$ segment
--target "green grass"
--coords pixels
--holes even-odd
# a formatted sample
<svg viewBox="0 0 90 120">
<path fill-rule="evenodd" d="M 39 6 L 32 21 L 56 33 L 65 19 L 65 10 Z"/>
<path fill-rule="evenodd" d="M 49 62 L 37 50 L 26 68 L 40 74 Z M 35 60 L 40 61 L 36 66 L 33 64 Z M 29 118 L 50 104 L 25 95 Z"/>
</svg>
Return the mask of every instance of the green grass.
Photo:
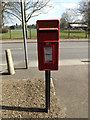
<svg viewBox="0 0 90 120">
<path fill-rule="evenodd" d="M 83 31 L 70 31 L 70 38 L 72 39 L 76 39 L 85 38 L 86 37 L 86 33 Z M 60 31 L 60 38 L 65 39 L 69 38 L 68 37 L 68 31 Z"/>
<path fill-rule="evenodd" d="M 35 30 L 31 31 L 31 37 L 32 39 L 36 39 L 37 37 L 37 32 L 38 31 Z M 28 31 L 28 38 L 30 38 L 30 31 Z"/>
<path fill-rule="evenodd" d="M 21 31 L 11 31 L 11 39 L 16 39 L 23 38 L 23 32 Z M 10 39 L 10 31 L 7 33 L 3 33 L 2 35 L 2 39 Z"/>
<path fill-rule="evenodd" d="M 71 39 L 75 39 L 78 38 L 76 39 L 85 38 L 86 34 L 84 31 L 69 31 L 71 32 L 70 35 L 70 36 Z M 23 31 L 11 31 L 11 39 L 22 39 L 23 37 Z M 68 37 L 68 31 L 66 30 L 62 31 L 60 31 L 60 38 L 63 39 L 67 39 Z M 2 39 L 10 39 L 10 31 L 7 33 L 5 33 L 1 34 L 0 32 L 0 35 L 2 35 Z M 37 37 L 37 31 L 36 30 L 32 30 L 31 33 L 31 39 L 36 39 Z M 30 31 L 28 31 L 28 40 L 30 37 Z"/>
</svg>

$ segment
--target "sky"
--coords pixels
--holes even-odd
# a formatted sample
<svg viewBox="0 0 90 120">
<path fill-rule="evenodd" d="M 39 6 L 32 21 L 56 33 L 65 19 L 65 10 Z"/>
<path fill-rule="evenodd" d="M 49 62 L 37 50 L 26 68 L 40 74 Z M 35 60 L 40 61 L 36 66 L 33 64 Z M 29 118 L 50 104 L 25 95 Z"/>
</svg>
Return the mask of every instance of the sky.
<svg viewBox="0 0 90 120">
<path fill-rule="evenodd" d="M 51 4 L 55 7 L 48 12 L 49 13 L 39 15 L 39 16 L 31 18 L 28 22 L 28 25 L 35 24 L 36 24 L 37 19 L 38 20 L 51 19 L 59 19 L 60 20 L 62 13 L 65 12 L 66 9 L 69 8 L 76 8 L 77 7 L 80 0 L 51 0 L 50 4 Z M 17 24 L 21 24 L 21 21 L 20 23 L 17 19 L 17 22 L 16 20 L 12 23 L 7 24 L 9 25 L 9 26 L 13 24 L 13 25 L 17 23 Z M 7 25 L 6 23 L 5 25 Z"/>
</svg>

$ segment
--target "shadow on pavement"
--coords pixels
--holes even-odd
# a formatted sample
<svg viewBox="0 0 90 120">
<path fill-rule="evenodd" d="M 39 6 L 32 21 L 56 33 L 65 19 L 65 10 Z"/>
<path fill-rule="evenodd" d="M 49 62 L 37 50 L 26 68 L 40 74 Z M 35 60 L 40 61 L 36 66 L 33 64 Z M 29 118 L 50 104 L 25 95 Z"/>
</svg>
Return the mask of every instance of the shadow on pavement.
<svg viewBox="0 0 90 120">
<path fill-rule="evenodd" d="M 80 61 L 83 62 L 90 62 L 90 61 Z"/>
<path fill-rule="evenodd" d="M 27 68 L 14 68 L 14 70 L 22 70 Z"/>
<path fill-rule="evenodd" d="M 0 109 L 9 110 L 20 111 L 33 112 L 46 112 L 46 108 L 27 108 L 21 107 L 9 106 L 0 106 Z"/>
<path fill-rule="evenodd" d="M 3 75 L 11 75 L 7 72 L 3 72 L 1 71 L 0 75 L 2 76 Z M 27 68 L 14 68 L 14 70 L 25 70 Z"/>
<path fill-rule="evenodd" d="M 0 73 L 0 75 L 9 75 L 9 73 L 7 72 L 3 72 L 5 73 Z"/>
</svg>

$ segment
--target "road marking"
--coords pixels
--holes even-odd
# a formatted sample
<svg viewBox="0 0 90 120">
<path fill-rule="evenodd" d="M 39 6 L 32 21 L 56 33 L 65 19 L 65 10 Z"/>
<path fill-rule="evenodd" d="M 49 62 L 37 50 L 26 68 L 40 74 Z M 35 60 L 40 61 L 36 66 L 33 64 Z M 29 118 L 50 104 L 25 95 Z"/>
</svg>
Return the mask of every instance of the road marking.
<svg viewBox="0 0 90 120">
<path fill-rule="evenodd" d="M 81 65 L 90 64 L 87 62 L 82 62 L 85 61 L 89 61 L 86 59 L 69 59 L 65 60 L 60 60 L 59 62 L 59 66 L 68 65 Z"/>
<path fill-rule="evenodd" d="M 22 50 L 24 48 L 11 48 L 11 50 Z"/>
<path fill-rule="evenodd" d="M 85 65 L 86 64 L 86 65 L 89 64 L 89 62 L 87 62 L 88 60 L 87 59 L 66 59 L 66 60 L 59 60 L 59 66 L 67 66 L 67 65 Z M 29 61 L 29 67 L 38 67 L 38 61 L 34 60 L 33 61 Z M 84 62 L 83 61 L 84 61 Z M 86 61 L 86 62 L 85 62 Z"/>
<path fill-rule="evenodd" d="M 22 50 L 24 48 L 11 48 L 12 52 L 14 50 Z M 4 51 L 6 50 L 1 50 Z M 7 49 L 7 48 L 6 47 L 6 49 Z"/>
<path fill-rule="evenodd" d="M 59 62 L 59 66 L 68 65 L 77 65 L 84 64 L 84 63 L 77 59 L 72 60 L 74 59 L 70 60 L 60 60 Z"/>
<path fill-rule="evenodd" d="M 74 46 L 70 47 L 64 47 L 60 46 L 59 48 L 64 49 L 80 49 L 87 48 L 88 50 L 88 46 L 76 46 L 72 47 Z"/>
<path fill-rule="evenodd" d="M 6 65 L 8 64 L 0 64 L 1 65 L 3 66 Z"/>
</svg>

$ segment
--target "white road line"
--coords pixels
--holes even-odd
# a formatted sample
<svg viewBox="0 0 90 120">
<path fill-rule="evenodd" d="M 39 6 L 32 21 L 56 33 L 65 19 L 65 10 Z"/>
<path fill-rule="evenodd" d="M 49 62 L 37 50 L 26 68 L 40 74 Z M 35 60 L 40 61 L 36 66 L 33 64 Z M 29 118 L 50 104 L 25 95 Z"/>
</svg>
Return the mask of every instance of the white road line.
<svg viewBox="0 0 90 120">
<path fill-rule="evenodd" d="M 88 46 L 76 46 L 72 47 L 60 47 L 58 48 L 65 49 L 80 49 L 87 48 L 88 50 Z"/>
<path fill-rule="evenodd" d="M 71 59 L 69 60 L 60 60 L 59 62 L 59 66 L 68 65 L 84 65 L 86 63 L 81 61 L 84 61 L 80 59 Z"/>
<path fill-rule="evenodd" d="M 11 48 L 11 50 L 20 50 L 24 48 L 22 48 Z"/>
<path fill-rule="evenodd" d="M 24 48 L 10 48 L 12 51 L 15 50 L 22 50 Z M 6 49 L 1 51 L 5 51 L 7 49 L 9 48 L 6 48 Z"/>
<path fill-rule="evenodd" d="M 63 66 L 72 65 L 82 65 L 89 64 L 89 62 L 86 62 L 89 60 L 85 59 L 68 59 L 66 60 L 59 60 L 59 66 Z M 38 61 L 34 60 L 35 61 L 29 61 L 29 67 L 38 67 Z M 85 62 L 84 63 L 84 61 L 85 61 Z"/>
<path fill-rule="evenodd" d="M 0 66 L 4 66 L 8 64 L 0 64 Z"/>
</svg>

